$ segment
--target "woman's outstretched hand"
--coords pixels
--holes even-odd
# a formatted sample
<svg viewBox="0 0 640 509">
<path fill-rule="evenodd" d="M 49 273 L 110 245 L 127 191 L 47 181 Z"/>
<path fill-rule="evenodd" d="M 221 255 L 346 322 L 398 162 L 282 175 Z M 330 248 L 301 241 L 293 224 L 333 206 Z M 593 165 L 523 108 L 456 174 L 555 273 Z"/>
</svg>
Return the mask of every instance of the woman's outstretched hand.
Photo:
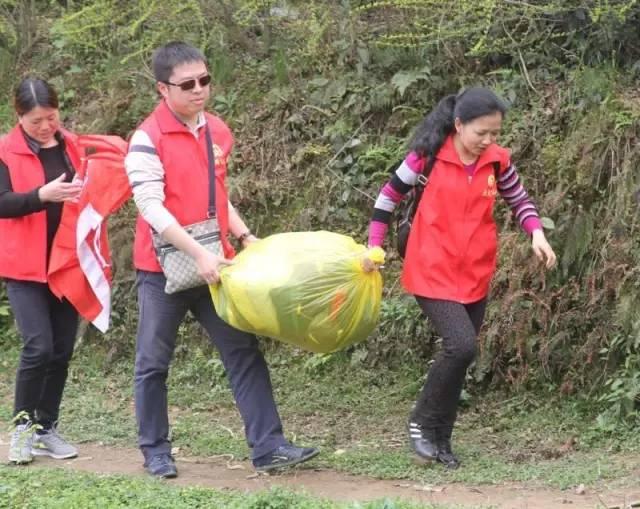
<svg viewBox="0 0 640 509">
<path fill-rule="evenodd" d="M 536 229 L 532 235 L 532 248 L 537 258 L 544 263 L 548 270 L 556 265 L 557 259 L 556 255 L 552 248 L 546 239 L 544 232 L 540 229 Z"/>
</svg>

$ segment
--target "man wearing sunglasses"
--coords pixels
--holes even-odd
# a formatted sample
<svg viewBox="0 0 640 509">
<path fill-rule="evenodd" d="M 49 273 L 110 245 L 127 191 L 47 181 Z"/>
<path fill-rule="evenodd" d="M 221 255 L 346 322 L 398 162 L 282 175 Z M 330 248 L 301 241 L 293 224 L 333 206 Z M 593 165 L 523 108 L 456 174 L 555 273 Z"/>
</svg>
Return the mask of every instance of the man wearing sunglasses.
<svg viewBox="0 0 640 509">
<path fill-rule="evenodd" d="M 165 293 L 166 279 L 156 258 L 152 243 L 152 230 L 195 261 L 199 274 L 206 283 L 216 283 L 222 266 L 231 263 L 234 251 L 226 236 L 230 233 L 245 246 L 256 240 L 228 200 L 225 182 L 227 160 L 233 144 L 233 137 L 228 127 L 221 119 L 204 111 L 210 92 L 211 80 L 203 54 L 198 49 L 181 42 L 171 42 L 157 49 L 153 56 L 153 69 L 161 99 L 156 108 L 132 136 L 125 164 L 139 213 L 134 248 L 134 264 L 137 270 L 139 318 L 135 362 L 135 397 L 139 444 L 145 459 L 144 466 L 151 475 L 164 478 L 175 477 L 177 472 L 169 440 L 166 380 L 179 326 L 189 310 L 199 322 L 220 352 L 244 426 L 247 441 L 252 450 L 252 460 L 256 469 L 266 471 L 303 462 L 318 454 L 318 449 L 297 447 L 286 441 L 273 395 L 268 369 L 255 337 L 230 327 L 216 315 L 207 284 L 171 294 Z M 219 224 L 223 256 L 212 254 L 189 235 L 182 227 L 209 218 L 209 158 L 211 141 L 215 160 L 215 215 Z"/>
</svg>

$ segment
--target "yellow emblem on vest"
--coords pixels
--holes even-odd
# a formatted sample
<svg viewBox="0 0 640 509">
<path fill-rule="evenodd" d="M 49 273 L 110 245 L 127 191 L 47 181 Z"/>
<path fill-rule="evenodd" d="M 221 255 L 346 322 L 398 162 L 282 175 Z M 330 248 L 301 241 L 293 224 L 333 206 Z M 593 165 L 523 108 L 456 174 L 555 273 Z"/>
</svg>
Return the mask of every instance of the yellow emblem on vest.
<svg viewBox="0 0 640 509">
<path fill-rule="evenodd" d="M 487 188 L 483 191 L 482 196 L 487 197 L 493 197 L 497 196 L 498 193 L 496 185 L 496 181 L 495 177 L 492 173 L 488 178 L 487 183 Z"/>
<path fill-rule="evenodd" d="M 212 143 L 213 151 L 215 159 L 215 163 L 216 165 L 220 164 L 224 164 L 225 160 L 224 157 L 224 153 L 221 147 L 215 143 Z"/>
</svg>

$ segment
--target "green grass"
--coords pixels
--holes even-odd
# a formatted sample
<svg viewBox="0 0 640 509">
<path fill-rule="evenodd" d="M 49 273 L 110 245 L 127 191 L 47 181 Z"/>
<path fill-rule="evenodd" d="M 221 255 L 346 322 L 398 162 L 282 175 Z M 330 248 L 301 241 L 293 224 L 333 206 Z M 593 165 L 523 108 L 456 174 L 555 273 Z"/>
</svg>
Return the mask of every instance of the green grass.
<svg viewBox="0 0 640 509">
<path fill-rule="evenodd" d="M 0 466 L 0 509 L 125 509 L 196 509 L 200 508 L 231 509 L 444 509 L 454 509 L 454 506 L 409 503 L 390 499 L 366 503 L 337 503 L 277 488 L 252 494 L 246 494 L 202 488 L 176 487 L 166 483 L 146 478 L 96 475 L 53 469 Z"/>
<path fill-rule="evenodd" d="M 461 482 L 475 484 L 487 484 L 517 481 L 563 489 L 580 484 L 595 485 L 604 480 L 626 484 L 634 482 L 630 476 L 640 457 L 640 438 L 633 427 L 620 425 L 614 436 L 598 429 L 591 408 L 582 401 L 528 393 L 507 399 L 503 394 L 491 393 L 483 397 L 473 395 L 462 408 L 454 436 L 454 445 L 463 463 L 462 469 L 450 473 L 438 466 L 425 467 L 415 464 L 407 449 L 404 428 L 406 417 L 422 383 L 423 374 L 418 366 L 372 370 L 353 361 L 345 354 L 322 358 L 283 349 L 268 353 L 276 395 L 287 435 L 297 443 L 319 446 L 323 452 L 312 465 L 384 479 L 405 479 L 427 483 Z M 212 456 L 230 453 L 238 460 L 248 456 L 240 419 L 232 400 L 220 361 L 208 348 L 193 340 L 189 346 L 181 342 L 169 378 L 173 445 L 180 448 L 182 454 Z M 71 440 L 136 447 L 136 438 L 132 391 L 133 359 L 126 356 L 115 362 L 106 362 L 104 349 L 97 343 L 83 343 L 77 350 L 63 404 L 62 427 Z M 0 394 L 7 395 L 0 403 L 0 417 L 7 422 L 10 417 L 12 387 L 18 351 L 17 342 L 1 347 Z"/>
</svg>

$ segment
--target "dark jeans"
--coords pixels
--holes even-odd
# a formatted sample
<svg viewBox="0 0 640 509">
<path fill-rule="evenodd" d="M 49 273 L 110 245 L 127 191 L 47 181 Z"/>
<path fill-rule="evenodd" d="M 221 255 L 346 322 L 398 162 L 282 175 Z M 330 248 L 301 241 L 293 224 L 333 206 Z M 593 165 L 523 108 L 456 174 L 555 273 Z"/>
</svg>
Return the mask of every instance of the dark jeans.
<svg viewBox="0 0 640 509">
<path fill-rule="evenodd" d="M 30 418 L 47 429 L 58 420 L 60 405 L 68 373 L 68 368 L 73 352 L 78 323 L 78 314 L 68 301 L 59 299 L 52 294 L 47 284 L 27 281 L 7 280 L 6 284 L 9 301 L 23 341 L 23 346 L 16 378 L 14 416 L 23 411 L 29 412 Z"/>
<path fill-rule="evenodd" d="M 450 301 L 416 297 L 421 309 L 434 326 L 436 331 L 443 339 L 442 349 L 437 355 L 428 373 L 427 379 L 413 412 L 412 420 L 426 428 L 447 430 L 449 435 L 456 419 L 459 400 L 467 369 L 474 359 L 477 351 L 477 337 L 483 321 L 487 299 L 466 305 Z"/>
<path fill-rule="evenodd" d="M 204 286 L 169 295 L 164 292 L 166 279 L 162 273 L 139 271 L 137 275 L 139 315 L 135 368 L 135 396 L 139 443 L 145 458 L 170 451 L 166 380 L 175 345 L 178 328 L 189 310 L 207 332 L 213 345 L 218 348 L 240 413 L 244 422 L 246 439 L 252 450 L 252 458 L 257 458 L 286 443 L 273 395 L 269 372 L 255 336 L 235 329 L 219 318 L 214 308 L 208 287 Z"/>
</svg>

